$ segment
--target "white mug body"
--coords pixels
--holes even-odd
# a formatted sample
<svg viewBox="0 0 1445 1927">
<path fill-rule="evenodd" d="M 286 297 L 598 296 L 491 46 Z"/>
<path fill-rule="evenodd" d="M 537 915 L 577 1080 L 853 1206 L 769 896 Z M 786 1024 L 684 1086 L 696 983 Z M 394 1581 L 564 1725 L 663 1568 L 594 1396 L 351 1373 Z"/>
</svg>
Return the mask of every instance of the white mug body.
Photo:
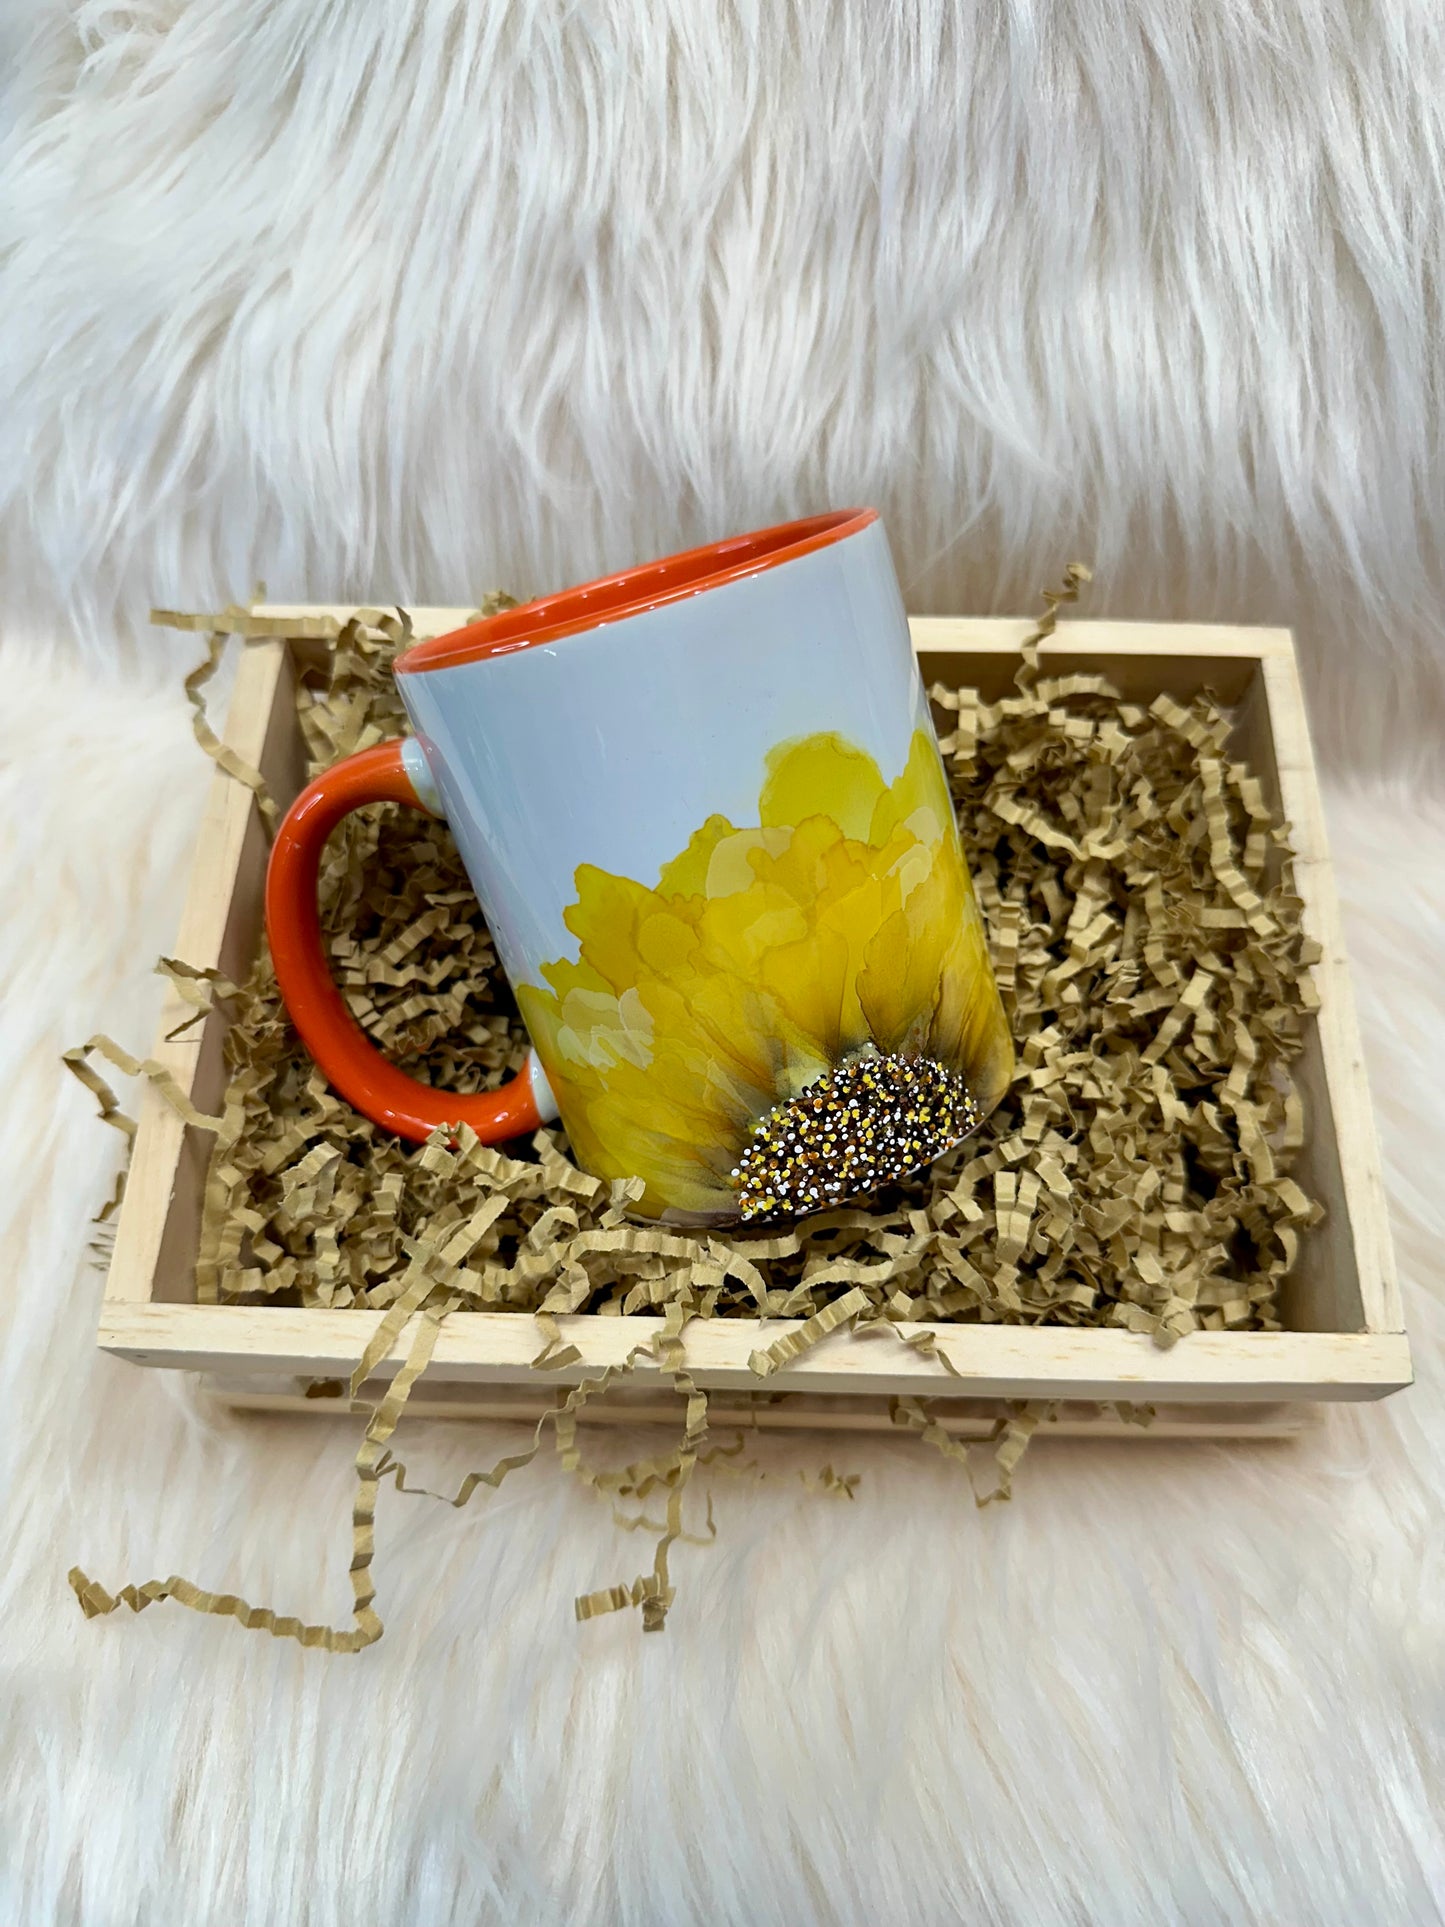
<svg viewBox="0 0 1445 1927">
<path fill-rule="evenodd" d="M 406 759 L 420 796 L 448 819 L 578 1158 L 600 1177 L 642 1180 L 633 1208 L 652 1218 L 721 1224 L 764 1215 L 756 1187 L 744 1207 L 737 1172 L 761 1121 L 861 1055 L 934 1062 L 968 1086 L 975 1122 L 996 1104 L 1012 1074 L 1012 1053 L 883 524 L 868 510 L 742 540 L 740 563 L 694 573 L 662 563 L 655 597 L 645 578 L 591 616 L 586 589 L 414 649 L 398 663 L 397 683 L 417 740 Z"/>
</svg>

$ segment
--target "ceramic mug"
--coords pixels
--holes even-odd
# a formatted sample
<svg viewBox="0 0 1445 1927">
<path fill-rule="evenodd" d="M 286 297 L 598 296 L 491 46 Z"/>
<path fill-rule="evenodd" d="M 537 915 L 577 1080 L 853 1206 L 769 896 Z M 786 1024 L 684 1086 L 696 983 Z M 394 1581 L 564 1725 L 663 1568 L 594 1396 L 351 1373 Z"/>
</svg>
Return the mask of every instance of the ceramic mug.
<svg viewBox="0 0 1445 1927">
<path fill-rule="evenodd" d="M 527 1133 L 560 1115 L 578 1162 L 601 1178 L 642 1178 L 641 1217 L 717 1225 L 794 1215 L 865 1192 L 938 1156 L 993 1108 L 1012 1077 L 1013 1055 L 884 529 L 873 510 L 827 514 L 699 548 L 505 612 L 408 649 L 393 667 L 414 735 L 351 756 L 314 780 L 287 813 L 270 856 L 265 913 L 279 989 L 301 1038 L 333 1086 L 379 1126 L 413 1140 L 465 1123 L 488 1143 Z M 454 834 L 533 1042 L 526 1069 L 498 1090 L 463 1097 L 425 1086 L 386 1061 L 353 1020 L 328 972 L 317 908 L 317 870 L 328 833 L 346 812 L 383 799 L 443 814 Z"/>
</svg>

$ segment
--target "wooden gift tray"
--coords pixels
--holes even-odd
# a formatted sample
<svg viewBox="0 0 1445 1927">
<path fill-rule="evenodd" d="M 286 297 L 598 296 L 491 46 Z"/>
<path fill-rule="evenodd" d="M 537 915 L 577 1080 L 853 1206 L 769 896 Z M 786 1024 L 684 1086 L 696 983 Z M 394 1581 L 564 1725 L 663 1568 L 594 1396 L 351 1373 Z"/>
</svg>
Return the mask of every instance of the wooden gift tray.
<svg viewBox="0 0 1445 1927">
<path fill-rule="evenodd" d="M 905 1346 L 882 1347 L 837 1333 L 758 1385 L 748 1355 L 790 1329 L 790 1320 L 696 1320 L 684 1333 L 687 1370 L 717 1397 L 714 1416 L 769 1427 L 887 1427 L 889 1399 L 903 1393 L 940 1399 L 949 1429 L 967 1435 L 984 1428 L 1006 1398 L 1063 1400 L 1058 1429 L 1191 1436 L 1283 1433 L 1299 1428 L 1315 1401 L 1378 1398 L 1410 1383 L 1411 1369 L 1392 1257 L 1376 1140 L 1292 637 L 1281 629 L 1062 621 L 1041 652 L 1050 673 L 1105 672 L 1129 699 L 1146 703 L 1163 691 L 1184 702 L 1207 686 L 1233 711 L 1233 744 L 1291 825 L 1306 928 L 1321 944 L 1319 1013 L 1295 1071 L 1307 1105 L 1307 1140 L 1296 1171 L 1302 1186 L 1326 1205 L 1324 1222 L 1306 1234 L 1282 1300 L 1285 1331 L 1192 1333 L 1168 1351 L 1129 1331 L 949 1323 L 932 1328 L 957 1377 Z M 157 1090 L 147 1085 L 99 1323 L 100 1346 L 137 1364 L 200 1371 L 234 1405 L 331 1413 L 351 1409 L 345 1383 L 382 1313 L 195 1303 L 194 1266 L 210 1137 L 180 1120 Z M 542 1381 L 529 1369 L 542 1341 L 528 1314 L 455 1312 L 441 1329 L 433 1362 L 411 1396 L 410 1410 L 446 1416 L 535 1416 L 565 1384 L 622 1361 L 663 1322 L 657 1317 L 576 1315 L 558 1321 L 581 1362 Z M 209 797 L 174 955 L 240 980 L 260 943 L 266 843 L 253 793 L 218 769 Z M 319 645 L 279 639 L 246 648 L 235 684 L 224 738 L 286 804 L 306 778 L 295 700 L 296 680 Z M 1031 622 L 919 617 L 910 624 L 926 683 L 973 684 L 993 698 L 1010 687 Z M 169 992 L 155 1054 L 205 1113 L 222 1108 L 224 1011 L 175 1040 L 166 1036 L 189 1011 Z M 676 1420 L 677 1399 L 642 1366 L 626 1392 L 582 1408 L 589 1418 Z M 1147 1433 L 1094 1409 L 1108 1400 L 1155 1403 L 1159 1416 Z M 417 636 L 442 633 L 465 622 L 468 611 L 425 607 L 411 612 Z M 265 615 L 349 617 L 351 608 L 270 607 Z"/>
</svg>

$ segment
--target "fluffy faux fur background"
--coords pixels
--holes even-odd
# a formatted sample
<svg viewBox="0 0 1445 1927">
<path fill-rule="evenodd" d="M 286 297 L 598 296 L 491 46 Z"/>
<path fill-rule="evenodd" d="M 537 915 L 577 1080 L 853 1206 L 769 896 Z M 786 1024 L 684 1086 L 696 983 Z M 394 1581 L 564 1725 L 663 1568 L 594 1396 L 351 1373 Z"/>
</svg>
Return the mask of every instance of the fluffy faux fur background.
<svg viewBox="0 0 1445 1927">
<path fill-rule="evenodd" d="M 0 785 L 3 1350 L 7 1493 L 0 1919 L 22 1922 L 856 1921 L 1416 1923 L 1445 1918 L 1439 1247 L 1445 817 L 1435 766 L 1445 715 L 1439 605 L 1445 548 L 1445 18 L 1434 4 L 863 4 L 447 4 L 447 0 L 214 0 L 206 6 L 30 3 L 0 14 L 0 535 L 5 571 Z M 640 1547 L 550 1469 L 454 1514 L 384 1494 L 378 1535 L 384 1644 L 356 1661 L 309 1656 L 172 1609 L 86 1626 L 63 1582 L 74 1559 L 109 1583 L 174 1570 L 309 1614 L 345 1612 L 350 1439 L 327 1425 L 241 1422 L 92 1352 L 98 1281 L 83 1252 L 116 1155 L 57 1056 L 96 1027 L 146 1043 L 206 776 L 172 680 L 187 646 L 143 627 L 147 605 L 246 596 L 464 601 L 495 582 L 530 591 L 786 513 L 862 499 L 883 507 L 914 608 L 1021 611 L 1075 554 L 1100 572 L 1090 612 L 1290 621 L 1306 649 L 1421 1384 L 1387 1406 L 1341 1412 L 1289 1447 L 1040 1447 L 1012 1506 L 977 1515 L 946 1467 L 904 1441 L 822 1449 L 865 1476 L 853 1504 L 808 1493 L 792 1473 L 813 1447 L 764 1447 L 758 1478 L 719 1485 L 720 1544 L 677 1559 L 682 1596 L 661 1640 L 624 1618 L 576 1629 L 571 1595 L 635 1569 Z M 502 1435 L 428 1426 L 403 1447 L 436 1481 L 496 1454 Z"/>
</svg>

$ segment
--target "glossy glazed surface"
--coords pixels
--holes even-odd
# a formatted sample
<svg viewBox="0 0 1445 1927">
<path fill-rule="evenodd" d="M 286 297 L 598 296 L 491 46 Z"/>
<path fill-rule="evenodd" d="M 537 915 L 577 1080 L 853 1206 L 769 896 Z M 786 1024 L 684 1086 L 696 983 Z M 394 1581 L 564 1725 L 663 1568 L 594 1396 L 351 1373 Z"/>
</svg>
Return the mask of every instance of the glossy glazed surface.
<svg viewBox="0 0 1445 1927">
<path fill-rule="evenodd" d="M 428 1088 L 390 1063 L 366 1037 L 341 996 L 328 967 L 317 903 L 319 861 L 330 833 L 349 811 L 382 800 L 423 807 L 406 766 L 412 746 L 397 739 L 360 752 L 321 774 L 296 799 L 278 831 L 268 865 L 265 910 L 268 937 L 282 999 L 305 1044 L 333 1086 L 358 1109 L 386 1129 L 420 1142 L 439 1125 L 469 1124 L 485 1142 L 499 1142 L 534 1130 L 555 1112 L 545 1080 L 534 1065 L 497 1090 L 466 1096 Z"/>
<path fill-rule="evenodd" d="M 398 678 L 398 686 L 512 982 L 534 981 L 540 963 L 577 949 L 564 921 L 579 864 L 651 882 L 699 826 L 717 812 L 740 824 L 753 819 L 767 755 L 776 744 L 826 728 L 872 755 L 889 781 L 903 768 L 923 702 L 904 610 L 882 524 L 875 520 L 842 541 L 680 601 L 597 627 L 579 647 L 564 639 L 502 656 Z"/>
<path fill-rule="evenodd" d="M 825 548 L 876 521 L 876 510 L 867 509 L 832 512 L 709 544 L 563 591 L 417 644 L 397 661 L 395 671 L 400 676 L 492 657 L 577 635 L 609 622 L 656 609 Z"/>
<path fill-rule="evenodd" d="M 1010 1048 L 883 527 L 871 514 L 818 543 L 640 610 L 589 621 L 585 638 L 563 635 L 398 676 L 398 686 L 579 1159 L 601 1176 L 644 1178 L 643 1214 L 724 1223 L 736 1212 L 729 1174 L 753 1121 L 860 1047 L 928 1054 L 967 1074 L 985 1111 L 997 1101 L 1012 1069 Z"/>
</svg>

